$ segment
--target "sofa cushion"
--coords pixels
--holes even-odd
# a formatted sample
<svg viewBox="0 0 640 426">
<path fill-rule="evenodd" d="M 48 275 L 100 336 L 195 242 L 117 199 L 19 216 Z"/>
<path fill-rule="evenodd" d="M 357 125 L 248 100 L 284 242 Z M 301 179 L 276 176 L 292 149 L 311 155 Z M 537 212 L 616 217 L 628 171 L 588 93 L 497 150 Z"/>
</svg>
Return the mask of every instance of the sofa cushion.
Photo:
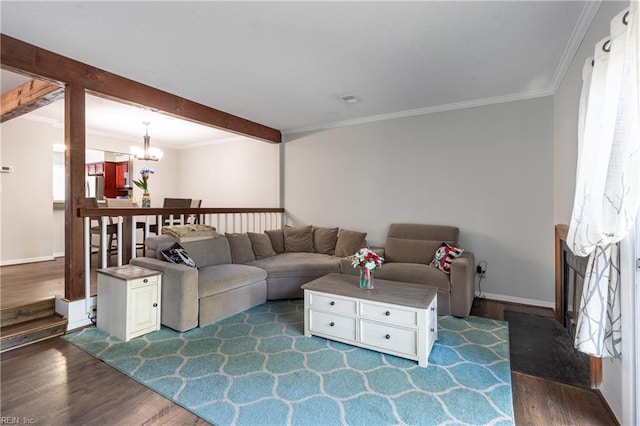
<svg viewBox="0 0 640 426">
<path fill-rule="evenodd" d="M 450 281 L 449 276 L 434 268 L 428 265 L 415 263 L 385 263 L 382 268 L 374 272 L 374 279 L 384 279 L 394 281 L 422 284 L 433 286 L 437 286 L 441 291 L 450 292 Z"/>
<path fill-rule="evenodd" d="M 335 248 L 337 240 L 338 234 L 338 227 L 331 228 L 325 227 L 313 227 L 313 245 L 315 253 L 320 253 L 324 254 L 333 255 L 335 254 Z"/>
<path fill-rule="evenodd" d="M 198 268 L 206 266 L 231 263 L 231 253 L 228 240 L 222 236 L 217 236 L 219 237 L 182 243 L 182 245 L 195 262 Z"/>
<path fill-rule="evenodd" d="M 247 234 L 251 242 L 252 247 L 255 255 L 255 259 L 261 259 L 267 257 L 275 256 L 276 254 L 272 246 L 271 240 L 267 234 L 262 233 L 264 234 L 249 232 Z"/>
<path fill-rule="evenodd" d="M 190 257 L 186 250 L 177 242 L 172 246 L 160 252 L 166 261 L 173 263 L 180 264 L 195 268 L 196 264 L 194 260 Z"/>
<path fill-rule="evenodd" d="M 342 257 L 353 256 L 358 250 L 366 245 L 366 240 L 367 232 L 360 232 L 341 229 L 336 242 L 335 252 L 335 256 Z"/>
<path fill-rule="evenodd" d="M 198 271 L 198 282 L 199 298 L 202 298 L 221 293 L 244 286 L 256 283 L 266 279 L 267 274 L 264 270 L 251 266 L 235 264 L 227 264 L 225 265 L 216 265 L 203 268 Z"/>
<path fill-rule="evenodd" d="M 255 260 L 255 256 L 250 239 L 246 233 L 242 234 L 234 233 L 226 233 L 225 235 L 228 239 L 231 252 L 232 263 L 237 264 L 242 264 L 250 261 Z"/>
<path fill-rule="evenodd" d="M 284 239 L 284 231 L 281 229 L 277 229 L 275 230 L 266 230 L 264 231 L 269 237 L 271 241 L 274 251 L 278 254 L 285 252 Z"/>
<path fill-rule="evenodd" d="M 313 243 L 313 228 L 310 224 L 306 226 L 301 226 L 295 227 L 287 226 L 283 229 L 284 235 L 284 244 L 285 252 L 299 252 L 312 253 L 314 252 Z"/>
<path fill-rule="evenodd" d="M 435 255 L 430 265 L 435 268 L 438 269 L 447 274 L 450 274 L 451 265 L 454 259 L 461 255 L 465 249 L 443 242 L 436 251 Z"/>
<path fill-rule="evenodd" d="M 459 236 L 459 228 L 451 226 L 441 225 L 418 224 L 402 223 L 394 223 L 389 226 L 387 237 L 393 237 L 397 238 L 423 240 L 429 240 L 443 242 L 457 243 Z"/>
<path fill-rule="evenodd" d="M 435 252 L 441 241 L 421 240 L 388 237 L 386 241 L 385 252 L 385 262 L 397 262 L 429 264 L 433 258 Z"/>
<path fill-rule="evenodd" d="M 315 253 L 284 253 L 276 256 L 254 261 L 247 264 L 266 270 L 268 277 L 318 276 L 321 276 L 330 273 L 340 273 L 340 259 L 327 255 Z"/>
</svg>

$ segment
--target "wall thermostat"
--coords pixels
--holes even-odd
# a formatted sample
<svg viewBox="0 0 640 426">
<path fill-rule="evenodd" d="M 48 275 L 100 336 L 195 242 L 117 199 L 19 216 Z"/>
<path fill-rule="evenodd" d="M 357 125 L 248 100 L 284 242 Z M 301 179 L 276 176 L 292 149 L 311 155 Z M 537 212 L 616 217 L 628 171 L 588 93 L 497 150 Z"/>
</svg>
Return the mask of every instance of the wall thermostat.
<svg viewBox="0 0 640 426">
<path fill-rule="evenodd" d="M 5 173 L 9 173 L 13 172 L 13 167 L 11 166 L 0 166 L 0 172 Z"/>
</svg>

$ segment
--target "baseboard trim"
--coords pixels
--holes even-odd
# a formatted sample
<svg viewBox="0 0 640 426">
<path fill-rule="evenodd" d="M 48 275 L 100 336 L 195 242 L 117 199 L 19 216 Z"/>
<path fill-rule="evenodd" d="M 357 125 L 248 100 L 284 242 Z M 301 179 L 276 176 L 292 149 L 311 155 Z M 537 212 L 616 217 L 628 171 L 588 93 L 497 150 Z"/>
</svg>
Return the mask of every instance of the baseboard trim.
<svg viewBox="0 0 640 426">
<path fill-rule="evenodd" d="M 595 390 L 599 395 L 599 396 L 610 413 L 612 417 L 614 417 L 621 423 L 622 413 L 617 410 L 621 410 L 621 404 L 619 400 L 618 400 L 607 386 L 602 384 Z M 610 402 L 614 402 L 616 406 L 614 408 Z"/>
<path fill-rule="evenodd" d="M 66 316 L 68 320 L 67 328 L 66 332 L 82 328 L 93 323 L 90 320 L 86 311 L 86 303 L 85 299 L 70 301 L 59 296 L 57 296 L 55 302 L 55 310 L 58 314 Z M 90 298 L 89 306 L 97 306 L 97 300 L 95 296 Z"/>
<path fill-rule="evenodd" d="M 55 259 L 54 256 L 43 256 L 41 257 L 30 258 L 18 259 L 13 259 L 0 261 L 0 266 L 7 266 L 14 265 L 31 263 L 47 261 L 51 261 Z"/>
<path fill-rule="evenodd" d="M 510 296 L 488 293 L 483 293 L 482 297 L 498 301 L 514 303 L 536 306 L 555 309 L 555 302 L 550 302 L 532 299 Z M 476 297 L 480 297 L 479 293 L 476 292 Z"/>
</svg>

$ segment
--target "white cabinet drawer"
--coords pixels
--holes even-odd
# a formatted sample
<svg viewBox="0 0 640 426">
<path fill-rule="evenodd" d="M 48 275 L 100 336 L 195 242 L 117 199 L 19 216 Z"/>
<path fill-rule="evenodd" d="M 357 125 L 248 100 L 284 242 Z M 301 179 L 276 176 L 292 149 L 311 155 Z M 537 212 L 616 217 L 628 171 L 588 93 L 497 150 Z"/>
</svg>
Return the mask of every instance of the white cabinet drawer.
<svg viewBox="0 0 640 426">
<path fill-rule="evenodd" d="M 392 351 L 415 356 L 417 355 L 417 330 L 408 329 L 384 325 L 376 322 L 361 320 L 360 325 L 360 335 L 362 343 Z"/>
<path fill-rule="evenodd" d="M 364 318 L 380 321 L 409 326 L 417 326 L 417 310 L 404 309 L 386 304 L 381 304 L 361 302 L 361 316 Z"/>
<path fill-rule="evenodd" d="M 317 311 L 311 309 L 309 312 L 309 327 L 312 332 L 333 336 L 343 339 L 354 341 L 356 340 L 356 318 L 346 317 L 325 312 Z"/>
<path fill-rule="evenodd" d="M 357 315 L 357 301 L 336 296 L 312 292 L 310 295 L 310 304 L 311 308 L 353 315 Z"/>
<path fill-rule="evenodd" d="M 154 275 L 156 276 L 151 276 L 143 278 L 133 279 L 129 281 L 129 284 L 131 288 L 135 288 L 150 285 L 154 285 L 158 283 L 159 275 Z"/>
</svg>

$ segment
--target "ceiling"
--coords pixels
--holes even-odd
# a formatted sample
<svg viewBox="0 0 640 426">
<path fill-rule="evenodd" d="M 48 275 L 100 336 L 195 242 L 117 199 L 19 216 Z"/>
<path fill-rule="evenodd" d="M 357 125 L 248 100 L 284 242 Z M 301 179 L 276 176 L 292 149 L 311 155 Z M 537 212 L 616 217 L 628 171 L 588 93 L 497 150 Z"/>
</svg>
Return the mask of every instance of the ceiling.
<svg viewBox="0 0 640 426">
<path fill-rule="evenodd" d="M 178 149 L 183 149 L 231 140 L 236 140 L 239 136 L 235 134 L 152 111 L 90 95 L 86 99 L 86 127 L 88 133 L 126 140 L 141 144 L 146 130 L 144 123 L 149 122 L 148 133 L 152 137 L 152 146 L 167 147 Z M 47 123 L 56 127 L 62 128 L 64 123 L 64 101 L 60 100 L 31 112 L 23 117 L 28 119 Z M 0 84 L 3 94 L 32 78 L 3 70 L 0 73 Z"/>
<path fill-rule="evenodd" d="M 214 108 L 281 130 L 288 133 L 553 94 L 600 3 L 579 1 L 455 1 L 295 2 L 250 1 L 143 2 L 24 2 L 2 1 L 0 5 L 2 33 L 60 54 Z M 351 94 L 360 101 L 349 105 L 340 98 Z M 142 118 L 137 121 L 134 134 L 143 135 Z M 152 120 L 151 139 L 162 135 Z M 96 108 L 107 108 L 108 102 L 100 99 Z M 207 135 L 213 139 L 229 137 L 225 135 Z"/>
</svg>

